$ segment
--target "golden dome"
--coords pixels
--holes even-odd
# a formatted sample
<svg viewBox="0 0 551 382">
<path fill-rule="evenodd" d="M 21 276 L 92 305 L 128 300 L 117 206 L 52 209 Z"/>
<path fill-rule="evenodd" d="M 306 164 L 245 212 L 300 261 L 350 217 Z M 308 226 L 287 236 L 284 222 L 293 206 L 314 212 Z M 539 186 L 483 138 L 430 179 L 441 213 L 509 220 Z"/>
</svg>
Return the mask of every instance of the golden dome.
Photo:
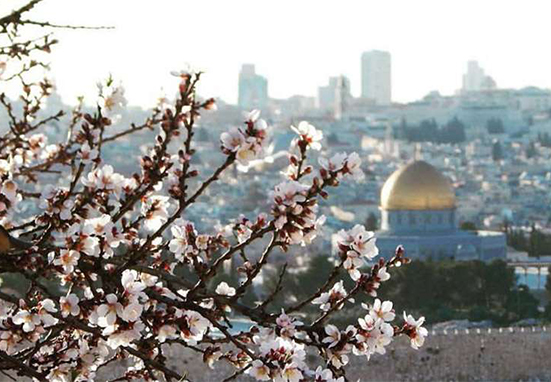
<svg viewBox="0 0 551 382">
<path fill-rule="evenodd" d="M 455 209 L 455 194 L 453 189 L 448 180 L 433 166 L 423 161 L 415 161 L 394 172 L 386 181 L 381 191 L 381 208 L 387 210 L 434 210 Z"/>
</svg>

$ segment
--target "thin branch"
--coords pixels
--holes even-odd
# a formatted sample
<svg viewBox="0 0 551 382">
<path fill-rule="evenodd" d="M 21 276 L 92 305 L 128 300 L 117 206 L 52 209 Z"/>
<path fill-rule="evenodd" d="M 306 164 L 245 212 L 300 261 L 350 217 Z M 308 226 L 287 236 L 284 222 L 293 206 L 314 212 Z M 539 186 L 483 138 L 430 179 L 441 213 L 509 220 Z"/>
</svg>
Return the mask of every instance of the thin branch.
<svg viewBox="0 0 551 382">
<path fill-rule="evenodd" d="M 19 20 L 19 23 L 29 25 L 34 25 L 42 27 L 56 28 L 69 29 L 78 29 L 93 30 L 97 30 L 114 29 L 114 26 L 87 26 L 69 25 L 55 24 L 48 22 L 43 22 L 31 20 Z"/>
</svg>

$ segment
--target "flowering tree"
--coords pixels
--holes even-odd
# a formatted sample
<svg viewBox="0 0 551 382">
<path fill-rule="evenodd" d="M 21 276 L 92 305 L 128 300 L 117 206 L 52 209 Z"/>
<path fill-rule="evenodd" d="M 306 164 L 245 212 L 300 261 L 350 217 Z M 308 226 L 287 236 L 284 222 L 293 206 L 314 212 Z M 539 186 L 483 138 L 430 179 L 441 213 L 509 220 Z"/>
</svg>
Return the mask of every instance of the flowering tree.
<svg viewBox="0 0 551 382">
<path fill-rule="evenodd" d="M 167 366 L 167 345 L 192 349 L 208 366 L 225 361 L 235 368 L 228 381 L 246 373 L 258 380 L 295 381 L 346 381 L 345 370 L 349 354 L 370 358 L 374 353 L 385 354 L 385 347 L 398 335 L 409 336 L 413 349 L 421 346 L 427 333 L 422 321 L 405 314 L 403 322 L 396 323 L 392 302 L 376 299 L 379 285 L 390 278 L 389 269 L 408 262 L 401 247 L 390 260 L 378 259 L 374 235 L 359 225 L 338 234 L 338 249 L 334 270 L 316 294 L 289 305 L 281 313 L 269 308 L 280 287 L 268 292 L 263 300 L 251 306 L 243 300 L 276 248 L 285 251 L 291 246 L 309 244 L 317 235 L 325 217 L 317 215 L 319 198 L 326 198 L 330 189 L 346 181 L 362 179 L 359 155 L 338 154 L 329 159 L 321 159 L 317 171 L 308 162 L 308 153 L 321 147 L 322 133 L 304 121 L 297 126 L 286 177 L 271 193 L 272 210 L 255 217 L 239 217 L 229 225 L 201 233 L 186 217 L 186 212 L 222 174 L 236 164 L 245 165 L 262 156 L 269 136 L 269 127 L 256 110 L 249 114 L 243 126 L 232 128 L 220 136 L 222 161 L 211 174 L 199 174 L 192 164 L 196 121 L 204 111 L 215 109 L 214 99 L 200 100 L 195 90 L 202 73 L 178 72 L 178 95 L 173 103 L 160 104 L 142 124 L 135 124 L 115 133 L 109 127 L 125 105 L 124 90 L 110 79 L 101 86 L 96 112 L 87 114 L 77 106 L 66 127 L 67 139 L 52 144 L 40 130 L 63 117 L 63 112 L 44 117 L 41 108 L 53 88 L 49 80 L 35 78 L 45 67 L 43 57 L 56 42 L 48 32 L 33 40 L 22 37 L 26 27 L 48 30 L 56 25 L 31 20 L 25 16 L 41 0 L 34 0 L 0 20 L 0 93 L 5 86 L 22 86 L 17 105 L 1 92 L 0 99 L 8 119 L 0 120 L 0 191 L 1 245 L 0 272 L 15 274 L 29 284 L 23 295 L 0 290 L 0 371 L 48 381 L 92 381 L 96 373 L 121 358 L 131 360 L 128 369 L 116 379 L 174 380 L 193 379 L 193 375 L 183 375 Z M 140 172 L 126 178 L 102 160 L 102 150 L 120 138 L 147 129 L 158 131 L 148 154 L 140 157 Z M 362 294 L 373 298 L 355 324 L 341 329 L 331 323 L 331 316 Z M 235 285 L 211 282 L 227 262 L 236 257 L 241 258 L 240 281 Z M 232 330 L 231 313 L 255 323 L 242 333 Z M 40 208 L 40 213 L 23 219 L 17 211 L 22 201 Z M 300 322 L 297 315 L 309 305 L 319 306 L 319 313 L 307 322 Z M 347 291 L 337 276 L 341 268 L 347 271 L 355 286 Z M 246 252 L 252 242 L 266 244 L 258 257 Z M 316 363 L 306 362 L 307 352 L 318 355 Z M 177 138 L 184 142 L 175 149 L 172 144 Z M 25 232 L 28 241 L 15 239 Z"/>
</svg>

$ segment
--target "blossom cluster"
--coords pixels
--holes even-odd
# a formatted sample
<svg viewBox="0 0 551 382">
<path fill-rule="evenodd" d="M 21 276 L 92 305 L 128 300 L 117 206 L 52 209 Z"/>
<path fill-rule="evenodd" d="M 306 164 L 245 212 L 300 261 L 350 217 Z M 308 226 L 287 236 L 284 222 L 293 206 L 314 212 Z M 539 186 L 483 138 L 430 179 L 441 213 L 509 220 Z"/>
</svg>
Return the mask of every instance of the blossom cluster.
<svg viewBox="0 0 551 382">
<path fill-rule="evenodd" d="M 366 230 L 362 225 L 357 225 L 348 231 L 342 230 L 338 232 L 337 239 L 337 243 L 340 255 L 344 259 L 344 267 L 348 272 L 351 278 L 356 282 L 360 277 L 362 273 L 358 270 L 365 264 L 365 260 L 371 260 L 378 255 L 378 249 L 376 246 L 376 239 L 374 233 Z"/>
<path fill-rule="evenodd" d="M 264 152 L 267 144 L 268 136 L 268 126 L 265 120 L 259 118 L 260 114 L 260 110 L 255 110 L 248 114 L 245 124 L 245 128 L 241 128 L 233 127 L 227 132 L 222 133 L 220 139 L 223 153 L 235 155 L 239 163 L 246 166 L 254 159 L 259 158 Z"/>
<path fill-rule="evenodd" d="M 275 220 L 275 226 L 283 240 L 291 244 L 300 244 L 304 245 L 308 244 L 317 236 L 319 231 L 325 220 L 325 216 L 317 217 L 317 213 L 318 207 L 315 199 L 309 199 L 310 187 L 302 184 L 296 181 L 287 181 L 277 185 L 272 193 L 272 197 L 274 201 L 274 206 L 272 210 Z"/>
</svg>

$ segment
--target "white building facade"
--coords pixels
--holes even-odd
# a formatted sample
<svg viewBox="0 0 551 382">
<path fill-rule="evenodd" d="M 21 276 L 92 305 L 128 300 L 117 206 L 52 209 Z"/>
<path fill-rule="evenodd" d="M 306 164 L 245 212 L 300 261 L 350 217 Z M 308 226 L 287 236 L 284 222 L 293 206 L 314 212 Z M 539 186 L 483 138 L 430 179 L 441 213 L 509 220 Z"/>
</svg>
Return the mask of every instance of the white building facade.
<svg viewBox="0 0 551 382">
<path fill-rule="evenodd" d="M 244 64 L 239 74 L 238 101 L 238 105 L 245 110 L 251 110 L 256 109 L 265 110 L 268 104 L 268 83 L 266 78 L 257 74 L 256 75 L 255 66 L 251 64 Z"/>
<path fill-rule="evenodd" d="M 389 52 L 375 50 L 363 53 L 361 60 L 361 71 L 362 83 L 361 94 L 362 98 L 374 101 L 378 105 L 391 105 L 391 57 Z"/>
</svg>

